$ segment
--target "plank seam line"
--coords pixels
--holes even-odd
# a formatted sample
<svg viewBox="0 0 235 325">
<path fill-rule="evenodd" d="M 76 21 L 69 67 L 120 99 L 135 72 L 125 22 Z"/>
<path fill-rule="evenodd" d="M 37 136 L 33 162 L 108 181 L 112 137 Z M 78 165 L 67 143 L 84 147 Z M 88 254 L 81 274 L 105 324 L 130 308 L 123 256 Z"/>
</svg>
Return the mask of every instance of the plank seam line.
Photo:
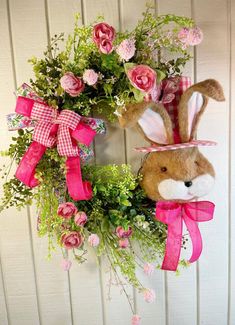
<svg viewBox="0 0 235 325">
<path fill-rule="evenodd" d="M 0 271 L 2 283 L 3 289 L 4 300 L 6 312 L 6 316 L 8 325 L 10 325 L 10 318 L 9 307 L 7 297 L 7 292 L 5 284 L 5 281 L 3 273 L 2 259 L 1 254 L 1 249 L 0 252 Z"/>
<path fill-rule="evenodd" d="M 44 0 L 44 4 L 45 16 L 46 28 L 47 42 L 49 46 L 51 36 L 50 29 L 49 16 L 49 12 L 48 1 L 46 0 Z"/>
<path fill-rule="evenodd" d="M 231 321 L 231 270 L 232 264 L 231 266 L 232 252 L 231 248 L 232 236 L 231 228 L 232 218 L 231 214 L 232 194 L 232 185 L 231 181 L 232 167 L 231 163 L 232 153 L 232 141 L 231 137 L 232 123 L 232 93 L 231 89 L 232 79 L 232 40 L 232 32 L 231 17 L 231 13 L 232 5 L 231 0 L 227 0 L 227 21 L 228 41 L 228 45 L 229 77 L 229 99 L 228 126 L 229 137 L 228 150 L 228 175 L 229 173 L 228 182 L 228 238 L 228 299 L 227 304 L 228 302 L 227 311 L 227 324 L 230 325 Z"/>
<path fill-rule="evenodd" d="M 39 290 L 37 278 L 37 274 L 35 258 L 34 249 L 34 245 L 32 232 L 31 213 L 29 206 L 27 206 L 28 225 L 29 236 L 30 242 L 30 247 L 32 262 L 34 278 L 35 287 L 36 295 L 36 300 L 37 308 L 38 312 L 39 324 L 42 324 L 42 321 L 39 295 Z"/>
<path fill-rule="evenodd" d="M 82 23 L 84 26 L 86 22 L 85 13 L 85 9 L 84 0 L 81 0 L 81 15 Z"/>
<path fill-rule="evenodd" d="M 74 325 L 73 307 L 72 298 L 71 282 L 70 271 L 67 272 L 68 284 L 69 294 L 70 310 L 71 320 L 71 324 Z"/>
<path fill-rule="evenodd" d="M 196 324 L 199 325 L 200 325 L 201 320 L 200 319 L 200 263 L 198 260 L 196 263 Z M 193 82 L 196 83 L 197 81 L 197 51 L 196 47 L 194 47 L 193 52 Z M 195 21 L 195 5 L 194 0 L 191 0 L 191 16 Z"/>
<path fill-rule="evenodd" d="M 164 271 L 164 283 L 165 299 L 165 325 L 169 325 L 169 313 L 168 296 L 168 278 L 167 271 Z"/>
<path fill-rule="evenodd" d="M 102 316 L 103 324 L 101 325 L 106 325 L 107 322 L 106 321 L 105 305 L 104 292 L 104 287 L 102 275 L 102 261 L 100 257 L 98 258 L 99 262 L 99 280 L 100 288 L 100 292 L 102 307 Z"/>
</svg>

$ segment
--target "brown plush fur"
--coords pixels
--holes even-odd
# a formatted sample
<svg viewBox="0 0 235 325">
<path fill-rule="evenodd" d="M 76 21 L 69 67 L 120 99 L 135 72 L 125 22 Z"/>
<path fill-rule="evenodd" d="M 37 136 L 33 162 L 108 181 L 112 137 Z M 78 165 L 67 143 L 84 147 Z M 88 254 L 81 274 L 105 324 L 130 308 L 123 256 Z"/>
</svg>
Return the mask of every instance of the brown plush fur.
<svg viewBox="0 0 235 325">
<path fill-rule="evenodd" d="M 215 175 L 213 167 L 205 157 L 199 151 L 195 146 L 194 148 L 189 148 L 160 152 L 150 153 L 145 160 L 141 168 L 140 173 L 142 177 L 141 185 L 150 199 L 155 200 L 165 200 L 159 193 L 158 186 L 163 180 L 169 179 L 186 182 L 190 181 L 203 174 L 208 174 L 214 177 Z M 209 97 L 219 101 L 224 101 L 224 96 L 222 88 L 218 82 L 212 79 L 209 79 L 194 85 L 185 91 L 180 100 L 178 116 L 181 142 L 187 142 L 195 137 L 198 124 L 201 116 L 207 105 Z M 145 103 L 128 105 L 119 120 L 122 127 L 131 127 L 137 125 L 138 129 L 147 141 L 151 143 L 151 140 L 147 138 L 143 131 L 138 124 L 138 121 L 146 109 L 150 108 L 159 114 L 162 118 L 167 134 L 169 144 L 173 143 L 173 133 L 171 119 L 164 107 L 159 104 Z M 188 103 L 194 91 L 201 93 L 203 97 L 203 102 L 202 106 L 197 114 L 194 118 L 191 134 L 189 134 L 188 125 Z M 166 171 L 161 170 L 162 167 L 167 167 Z"/>
<path fill-rule="evenodd" d="M 217 101 L 223 101 L 225 100 L 222 87 L 216 80 L 212 79 L 208 79 L 198 83 L 192 86 L 185 91 L 181 98 L 179 105 L 178 115 L 180 134 L 182 142 L 186 142 L 195 138 L 198 124 L 203 113 L 208 103 L 208 97 L 209 97 Z M 189 100 L 193 93 L 194 92 L 198 92 L 202 94 L 204 101 L 202 106 L 200 110 L 194 120 L 192 128 L 191 135 L 189 135 L 188 128 L 188 109 L 187 105 Z"/>
<path fill-rule="evenodd" d="M 136 125 L 139 119 L 147 108 L 149 103 L 143 102 L 139 103 L 131 104 L 126 104 L 126 107 L 122 109 L 121 116 L 118 117 L 120 125 L 123 128 L 127 128 L 132 127 Z"/>
<path fill-rule="evenodd" d="M 183 181 L 187 181 L 191 180 L 200 175 L 207 173 L 214 177 L 215 173 L 213 167 L 205 157 L 199 152 L 198 148 L 190 148 L 186 149 L 182 149 L 171 151 L 157 152 L 149 154 L 147 158 L 144 162 L 140 171 L 142 178 L 141 185 L 149 198 L 156 201 L 159 200 L 164 200 L 161 196 L 158 190 L 158 186 L 160 182 L 166 179 L 171 178 L 175 180 Z M 168 170 L 164 172 L 160 169 L 165 166 Z"/>
<path fill-rule="evenodd" d="M 135 126 L 137 129 L 148 142 L 153 143 L 145 134 L 142 129 L 138 124 L 138 121 L 143 114 L 146 109 L 149 108 L 158 113 L 162 118 L 163 119 L 166 131 L 168 142 L 170 144 L 174 143 L 173 138 L 172 123 L 168 113 L 167 112 L 163 105 L 150 102 L 147 103 L 143 102 L 145 103 L 131 104 L 127 104 L 125 109 L 122 114 L 119 118 L 120 127 L 127 128 Z"/>
</svg>

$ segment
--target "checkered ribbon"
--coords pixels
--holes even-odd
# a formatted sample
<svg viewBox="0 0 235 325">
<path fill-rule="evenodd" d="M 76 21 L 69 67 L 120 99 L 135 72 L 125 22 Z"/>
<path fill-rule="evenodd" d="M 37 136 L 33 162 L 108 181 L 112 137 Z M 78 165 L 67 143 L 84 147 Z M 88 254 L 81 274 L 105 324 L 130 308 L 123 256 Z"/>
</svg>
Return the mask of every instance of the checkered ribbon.
<svg viewBox="0 0 235 325">
<path fill-rule="evenodd" d="M 136 151 L 141 152 L 148 153 L 153 152 L 157 152 L 173 150 L 182 149 L 200 146 L 213 146 L 217 145 L 217 143 L 213 141 L 207 140 L 193 140 L 187 143 L 181 143 L 169 145 L 161 146 L 153 145 L 150 147 L 141 147 L 135 148 Z"/>
<path fill-rule="evenodd" d="M 177 90 L 174 94 L 175 95 L 173 100 L 172 101 L 168 103 L 164 103 L 164 106 L 171 118 L 172 123 L 173 127 L 174 137 L 174 142 L 176 143 L 180 143 L 179 129 L 178 120 L 178 106 L 182 95 L 185 91 L 185 90 L 191 86 L 191 78 L 186 76 L 181 76 L 178 81 L 177 84 L 178 89 Z M 165 82 L 166 83 L 167 83 L 167 79 L 163 81 L 163 87 Z"/>
<path fill-rule="evenodd" d="M 83 144 L 89 145 L 97 133 L 87 125 L 83 124 L 79 115 L 72 111 L 68 110 L 63 110 L 59 115 L 58 111 L 42 102 L 26 97 L 18 96 L 15 112 L 17 113 L 30 118 L 36 121 L 33 136 L 33 141 L 21 161 L 17 169 L 15 176 L 26 185 L 30 187 L 38 186 L 38 181 L 35 177 L 35 170 L 36 166 L 42 157 L 48 147 L 53 147 L 56 143 L 59 155 L 67 157 L 66 164 L 67 170 L 66 179 L 69 195 L 75 200 L 89 200 L 92 196 L 92 192 L 90 182 L 83 182 L 82 179 L 80 164 L 78 141 Z"/>
</svg>

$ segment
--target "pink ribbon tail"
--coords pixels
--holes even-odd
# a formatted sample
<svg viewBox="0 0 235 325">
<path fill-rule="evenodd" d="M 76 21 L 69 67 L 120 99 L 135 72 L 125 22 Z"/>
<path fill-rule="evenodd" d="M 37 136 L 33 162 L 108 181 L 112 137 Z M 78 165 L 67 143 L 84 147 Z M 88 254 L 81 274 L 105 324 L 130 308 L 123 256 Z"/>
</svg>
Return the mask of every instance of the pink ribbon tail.
<svg viewBox="0 0 235 325">
<path fill-rule="evenodd" d="M 78 157 L 68 157 L 66 161 L 67 172 L 66 175 L 66 181 L 68 189 L 69 194 L 75 201 L 80 200 L 88 200 L 92 198 L 92 188 L 90 182 L 86 181 L 82 181 L 81 169 L 80 164 L 80 158 Z"/>
<path fill-rule="evenodd" d="M 33 187 L 38 186 L 39 182 L 35 177 L 35 169 L 38 163 L 41 159 L 46 150 L 45 146 L 35 141 L 33 141 L 24 155 L 20 162 L 15 174 L 15 177 L 26 185 L 26 186 Z"/>
<path fill-rule="evenodd" d="M 187 216 L 185 215 L 184 214 L 183 218 L 190 235 L 192 243 L 192 254 L 190 259 L 189 260 L 190 263 L 192 263 L 198 260 L 201 254 L 202 250 L 203 247 L 201 234 L 198 226 L 197 223 Z"/>
<path fill-rule="evenodd" d="M 177 269 L 180 256 L 182 239 L 182 228 L 183 224 L 181 218 L 176 218 L 175 221 L 168 225 L 168 234 L 166 244 L 165 254 L 163 262 L 161 267 L 163 270 L 167 270 L 176 271 Z"/>
</svg>

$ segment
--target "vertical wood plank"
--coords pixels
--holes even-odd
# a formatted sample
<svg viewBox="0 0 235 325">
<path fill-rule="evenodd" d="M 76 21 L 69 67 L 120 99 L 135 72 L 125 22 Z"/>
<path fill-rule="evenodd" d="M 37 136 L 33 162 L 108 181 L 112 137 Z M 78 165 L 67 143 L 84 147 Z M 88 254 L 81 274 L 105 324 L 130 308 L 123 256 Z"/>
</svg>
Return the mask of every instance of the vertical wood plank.
<svg viewBox="0 0 235 325">
<path fill-rule="evenodd" d="M 89 325 L 94 325 L 98 323 L 102 324 L 102 305 L 99 281 L 99 272 L 94 255 L 90 251 L 87 256 L 87 260 L 84 264 L 80 265 L 75 261 L 73 261 L 72 267 L 69 273 L 68 278 L 70 285 L 70 297 L 67 295 L 67 301 L 71 300 L 72 323 L 78 325 L 82 325 L 87 323 L 89 314 Z M 81 13 L 81 24 L 83 20 L 81 2 L 75 1 L 76 0 L 71 1 L 69 6 L 67 0 L 48 0 L 48 5 L 49 27 L 51 36 L 64 32 L 66 37 L 73 30 L 74 24 L 74 14 L 78 12 Z M 61 252 L 58 252 L 58 260 L 61 259 Z M 54 8 L 57 8 L 56 12 L 59 14 L 54 15 Z M 56 286 L 57 276 L 54 280 Z"/>
<path fill-rule="evenodd" d="M 111 300 L 108 300 L 108 291 L 109 271 L 108 273 L 109 264 L 105 258 L 101 262 L 102 267 L 101 272 L 101 283 L 103 298 L 103 305 L 104 317 L 103 321 L 104 325 L 110 325 L 108 324 L 118 325 L 118 324 L 122 325 L 129 324 L 131 318 L 130 309 L 124 294 L 120 295 L 120 288 L 113 287 L 111 291 Z M 111 125 L 107 122 L 107 136 L 97 137 L 95 143 L 96 163 L 103 164 L 113 163 L 118 164 L 124 163 L 126 159 L 125 154 L 125 148 L 124 131 L 120 129 L 118 125 Z M 117 0 L 103 0 L 96 2 L 90 0 L 86 0 L 84 3 L 84 22 L 87 23 L 92 22 L 96 19 L 97 15 L 103 15 L 106 22 L 113 26 L 118 30 L 120 26 L 119 5 Z M 132 290 L 128 287 L 126 289 L 132 297 Z"/>
<path fill-rule="evenodd" d="M 181 324 L 188 325 L 186 324 L 197 325 L 197 308 L 196 275 L 196 266 L 195 264 L 186 269 L 180 269 L 180 276 L 176 276 L 173 272 L 166 272 L 166 284 L 167 306 L 167 324 L 172 325 Z M 159 10 L 159 14 L 175 14 L 181 16 L 191 17 L 192 13 L 191 8 L 191 2 L 187 0 L 177 0 L 173 3 L 169 0 L 160 0 L 158 6 Z M 193 68 L 194 70 L 193 59 L 186 64 L 183 74 L 191 77 L 193 83 Z M 186 252 L 182 250 L 181 254 L 181 258 L 188 258 L 191 251 L 191 246 L 189 241 Z M 184 233 L 188 232 L 185 228 L 183 232 Z M 191 53 L 193 55 L 192 50 Z"/>
<path fill-rule="evenodd" d="M 138 270 L 137 273 L 138 277 L 145 287 L 154 289 L 156 293 L 157 298 L 155 303 L 151 304 L 147 304 L 144 300 L 141 294 L 135 293 L 136 305 L 136 311 L 142 318 L 141 324 L 146 325 L 152 325 L 157 323 L 161 324 L 165 324 L 165 306 L 164 283 L 164 273 L 160 271 L 155 271 L 154 275 L 149 278 L 144 275 L 142 270 Z M 131 0 L 127 1 L 121 0 L 121 14 L 122 30 L 132 30 L 136 25 L 139 19 L 142 19 L 142 14 L 146 8 L 145 1 L 141 0 Z M 126 133 L 127 163 L 131 164 L 134 171 L 137 172 L 141 165 L 141 160 L 144 156 L 134 151 L 134 147 L 146 145 L 146 142 L 140 134 L 134 129 L 127 129 Z"/>
<path fill-rule="evenodd" d="M 235 5 L 234 1 L 228 0 L 228 18 L 230 37 L 230 77 L 230 97 L 230 127 L 229 125 L 230 133 L 230 166 L 229 164 L 230 172 L 230 206 L 229 243 L 230 247 L 229 262 L 229 293 L 228 297 L 229 301 L 228 310 L 228 325 L 235 324 L 235 276 L 234 278 L 235 270 L 235 222 L 234 218 L 235 212 L 235 123 L 234 125 L 235 117 L 235 71 L 234 73 L 235 65 Z"/>
<path fill-rule="evenodd" d="M 7 298 L 9 313 L 9 324 L 39 324 L 38 304 L 36 297 L 35 277 L 34 276 L 30 242 L 29 238 L 27 212 L 26 209 L 20 213 L 13 209 L 10 209 L 3 212 L 0 218 L 0 239 L 1 255 L 4 284 L 7 294 Z M 0 82 L 1 92 L 0 96 L 2 117 L 1 122 L 1 150 L 6 150 L 7 147 L 13 134 L 8 134 L 4 115 L 10 112 L 14 109 L 15 101 L 13 94 L 16 85 L 15 78 L 14 60 L 11 35 L 12 27 L 10 19 L 11 15 L 9 2 L 2 0 L 0 6 L 1 10 L 1 29 L 0 33 L 3 47 L 0 52 L 0 62 L 1 78 Z"/>
<path fill-rule="evenodd" d="M 8 309 L 6 295 L 4 284 L 3 272 L 1 258 L 1 254 L 0 257 L 0 324 L 4 325 L 8 325 L 8 320 L 9 318 L 8 313 Z M 1 250 L 1 246 L 0 244 L 0 248 Z"/>
<path fill-rule="evenodd" d="M 113 163 L 120 164 L 125 161 L 125 144 L 124 133 L 117 124 L 106 123 L 107 131 L 106 136 L 97 136 L 95 140 L 96 164 L 104 164 Z M 87 23 L 94 22 L 99 14 L 100 15 L 104 16 L 105 21 L 116 28 L 118 31 L 119 27 L 118 0 L 101 0 L 95 2 L 91 0 L 84 0 L 84 22 Z"/>
<path fill-rule="evenodd" d="M 198 137 L 212 139 L 219 143 L 218 148 L 202 150 L 214 165 L 217 175 L 216 184 L 213 192 L 207 198 L 215 203 L 216 207 L 215 215 L 213 221 L 200 227 L 202 235 L 204 239 L 204 250 L 199 262 L 200 276 L 200 316 L 199 320 L 201 324 L 227 324 L 228 284 L 228 188 L 228 152 L 229 136 L 228 131 L 229 119 L 229 107 L 228 103 L 229 97 L 229 41 L 227 31 L 227 6 L 224 0 L 206 1 L 199 0 L 194 2 L 196 20 L 204 32 L 204 40 L 197 50 L 197 77 L 198 81 L 213 77 L 218 80 L 223 85 L 227 101 L 224 103 L 210 102 L 204 115 L 199 127 Z M 213 10 L 213 14 L 209 14 Z"/>
</svg>

